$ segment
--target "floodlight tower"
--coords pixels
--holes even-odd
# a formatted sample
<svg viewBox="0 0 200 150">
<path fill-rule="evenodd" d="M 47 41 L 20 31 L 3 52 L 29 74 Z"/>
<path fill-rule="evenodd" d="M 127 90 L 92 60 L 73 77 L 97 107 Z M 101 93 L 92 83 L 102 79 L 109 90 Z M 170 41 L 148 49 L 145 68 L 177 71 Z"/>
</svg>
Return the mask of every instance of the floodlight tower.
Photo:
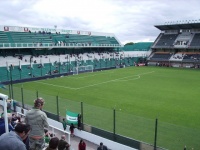
<svg viewBox="0 0 200 150">
<path fill-rule="evenodd" d="M 1 93 L 0 94 L 0 99 L 4 100 L 3 101 L 4 113 L 5 130 L 7 134 L 9 132 L 8 127 L 8 121 L 7 108 L 7 102 L 8 96 Z"/>
<path fill-rule="evenodd" d="M 57 25 L 54 25 L 55 30 L 57 33 L 56 28 L 57 30 Z"/>
</svg>

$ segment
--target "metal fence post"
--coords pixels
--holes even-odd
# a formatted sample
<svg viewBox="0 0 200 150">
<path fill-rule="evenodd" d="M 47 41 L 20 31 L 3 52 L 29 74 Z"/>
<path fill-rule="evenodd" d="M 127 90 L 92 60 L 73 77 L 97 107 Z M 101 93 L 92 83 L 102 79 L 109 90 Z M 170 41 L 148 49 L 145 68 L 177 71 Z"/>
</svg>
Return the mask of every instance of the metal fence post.
<svg viewBox="0 0 200 150">
<path fill-rule="evenodd" d="M 19 68 L 20 79 L 21 81 L 21 68 Z"/>
<path fill-rule="evenodd" d="M 113 111 L 113 132 L 115 135 L 115 108 Z"/>
<path fill-rule="evenodd" d="M 22 102 L 22 106 L 24 109 L 24 99 L 23 92 L 23 88 L 21 88 L 21 92 Z"/>
<path fill-rule="evenodd" d="M 7 80 L 9 80 L 9 69 L 7 65 Z M 8 64 L 7 64 L 8 65 Z"/>
<path fill-rule="evenodd" d="M 115 123 L 116 119 L 116 112 L 114 108 L 113 113 L 113 130 L 114 139 L 115 141 L 115 136 L 116 130 L 115 132 L 116 126 L 116 121 Z"/>
<path fill-rule="evenodd" d="M 9 96 L 11 99 L 11 85 L 9 83 Z"/>
<path fill-rule="evenodd" d="M 13 85 L 12 76 L 12 72 L 13 66 L 11 64 L 10 69 L 10 78 L 11 92 L 11 99 L 14 99 L 13 92 Z"/>
<path fill-rule="evenodd" d="M 58 99 L 58 95 L 56 96 L 57 106 L 57 121 L 59 121 L 59 104 Z"/>
<path fill-rule="evenodd" d="M 59 59 L 59 74 L 61 74 L 61 73 L 60 66 L 61 68 L 60 56 Z"/>
<path fill-rule="evenodd" d="M 39 96 L 37 95 L 39 95 L 37 90 L 36 93 L 37 100 Z"/>
<path fill-rule="evenodd" d="M 43 67 L 41 63 L 41 77 L 43 74 Z"/>
<path fill-rule="evenodd" d="M 158 119 L 156 117 L 155 126 L 155 132 L 154 145 L 154 150 L 156 150 L 157 144 L 157 129 Z"/>
<path fill-rule="evenodd" d="M 81 129 L 83 129 L 83 102 L 81 102 L 81 123 L 82 121 L 81 125 Z"/>
</svg>

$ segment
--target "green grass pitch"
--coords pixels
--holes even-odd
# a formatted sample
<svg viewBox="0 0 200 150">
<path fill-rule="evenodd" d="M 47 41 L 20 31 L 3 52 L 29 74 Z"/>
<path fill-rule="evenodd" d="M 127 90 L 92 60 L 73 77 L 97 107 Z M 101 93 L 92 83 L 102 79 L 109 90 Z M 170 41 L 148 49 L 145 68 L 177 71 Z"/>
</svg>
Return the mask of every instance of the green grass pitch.
<svg viewBox="0 0 200 150">
<path fill-rule="evenodd" d="M 104 129 L 113 132 L 113 109 L 116 109 L 116 133 L 149 143 L 153 144 L 154 140 L 155 119 L 158 118 L 158 137 L 157 145 L 172 150 L 184 149 L 183 148 L 185 144 L 189 148 L 199 149 L 200 145 L 199 139 L 200 139 L 200 71 L 193 69 L 167 68 L 155 67 L 130 67 L 125 68 L 89 73 L 85 73 L 77 75 L 60 77 L 58 78 L 42 80 L 14 85 L 15 92 L 14 93 L 15 99 L 20 99 L 21 93 L 20 89 L 23 85 L 24 91 L 24 99 L 26 104 L 32 104 L 36 96 L 36 91 L 39 91 L 39 96 L 44 97 L 45 101 L 45 109 L 54 113 L 56 113 L 56 97 L 58 94 L 59 100 L 59 108 L 61 116 L 65 116 L 66 109 L 77 112 L 80 112 L 80 102 L 83 102 L 84 114 L 84 123 Z M 0 92 L 5 92 L 2 89 Z"/>
</svg>

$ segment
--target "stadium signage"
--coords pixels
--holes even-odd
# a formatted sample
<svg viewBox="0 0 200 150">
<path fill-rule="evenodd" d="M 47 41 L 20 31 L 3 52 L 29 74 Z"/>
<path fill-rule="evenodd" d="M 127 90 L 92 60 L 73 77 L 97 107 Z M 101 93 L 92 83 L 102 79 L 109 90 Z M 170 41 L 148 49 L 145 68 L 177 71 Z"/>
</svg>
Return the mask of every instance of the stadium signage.
<svg viewBox="0 0 200 150">
<path fill-rule="evenodd" d="M 20 32 L 24 32 L 24 27 L 20 27 L 10 26 L 4 26 L 4 31 L 13 31 Z"/>
<path fill-rule="evenodd" d="M 55 29 L 45 28 L 41 28 L 41 31 L 50 32 L 55 32 L 57 30 Z"/>
<path fill-rule="evenodd" d="M 8 26 L 0 25 L 0 31 L 8 32 L 12 31 L 17 32 L 37 32 L 42 31 L 46 32 L 57 33 L 55 32 L 62 34 L 73 34 L 88 35 L 95 35 L 102 36 L 100 35 L 107 36 L 113 37 L 115 35 L 111 33 L 92 32 L 90 31 L 71 30 L 61 29 L 49 28 L 45 28 L 29 27 L 24 27 L 12 26 Z"/>
<path fill-rule="evenodd" d="M 62 29 L 61 32 L 66 33 L 72 33 L 72 30 L 66 30 Z"/>
</svg>

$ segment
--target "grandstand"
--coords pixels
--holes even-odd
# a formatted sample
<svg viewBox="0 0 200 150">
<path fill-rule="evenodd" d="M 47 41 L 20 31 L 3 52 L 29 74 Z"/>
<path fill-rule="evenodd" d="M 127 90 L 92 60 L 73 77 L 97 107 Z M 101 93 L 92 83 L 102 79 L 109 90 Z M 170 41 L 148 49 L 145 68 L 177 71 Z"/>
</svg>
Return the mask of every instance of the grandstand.
<svg viewBox="0 0 200 150">
<path fill-rule="evenodd" d="M 118 68 L 129 67 L 124 69 L 132 69 L 128 66 L 141 65 L 145 65 L 146 59 L 148 56 L 148 64 L 153 65 L 179 67 L 186 67 L 188 68 L 195 67 L 199 68 L 198 64 L 200 56 L 199 47 L 200 30 L 196 27 L 200 26 L 200 25 L 179 25 L 175 26 L 171 25 L 164 25 L 156 26 L 161 31 L 154 43 L 150 42 L 142 42 L 123 46 L 114 34 L 85 31 L 76 31 L 60 29 L 38 28 L 3 26 L 0 27 L 0 81 L 4 84 L 9 84 L 9 96 L 14 99 L 13 94 L 12 84 L 21 82 L 32 81 L 51 78 L 61 77 L 84 72 L 91 72 Z M 95 140 L 97 135 L 111 145 L 115 146 L 119 149 L 141 149 L 145 149 L 148 145 L 149 149 L 153 149 L 152 141 L 153 134 L 148 131 L 146 135 L 141 132 L 134 133 L 134 137 L 130 138 L 121 136 L 120 130 L 111 132 L 106 131 L 92 124 L 84 124 L 84 131 L 77 131 L 77 136 L 84 138 L 83 133 L 90 133 L 88 140 L 94 141 L 98 144 Z M 38 91 L 31 93 L 27 90 L 24 92 L 22 87 L 18 88 L 14 86 L 16 100 L 20 100 L 20 92 L 28 95 L 27 98 L 38 96 Z M 147 137 L 147 134 L 152 136 L 151 138 L 144 143 L 133 139 L 137 135 L 143 137 Z M 56 106 L 55 102 L 58 101 L 58 96 L 51 101 L 50 90 L 46 96 L 42 91 L 39 95 L 44 94 L 53 105 Z M 56 114 L 52 114 L 55 112 L 48 112 L 48 118 L 56 120 L 59 116 L 59 112 L 58 109 Z M 142 126 L 146 131 L 149 127 L 143 127 L 145 125 L 149 125 L 149 123 L 143 122 L 137 126 L 136 124 L 135 117 L 130 116 L 134 118 L 134 126 L 138 127 Z M 163 134 L 165 137 L 165 132 L 169 132 L 171 134 L 170 139 L 174 138 L 172 133 L 167 125 L 167 127 Z M 118 123 L 118 127 L 126 128 L 130 124 L 125 122 L 126 125 Z M 128 117 L 124 118 L 121 116 L 126 116 L 124 112 L 118 112 L 123 120 L 129 119 Z M 154 123 L 151 119 L 150 131 L 154 131 Z M 59 98 L 67 103 L 68 107 L 70 107 L 70 100 Z M 97 110 L 96 106 L 93 111 L 96 119 L 98 115 L 96 115 Z M 71 106 L 78 109 L 79 109 L 76 103 Z M 23 101 L 21 106 L 19 104 L 20 112 L 22 107 L 24 108 Z M 132 96 L 133 90 L 126 95 Z M 104 109 L 100 108 L 100 114 L 105 111 Z M 133 76 L 130 76 L 135 80 L 138 79 Z M 165 142 L 166 139 L 158 137 Z M 137 92 L 135 93 L 134 97 L 137 97 Z M 124 83 L 121 87 L 126 87 Z M 121 79 L 128 78 L 123 76 Z M 123 145 L 125 148 L 118 147 Z M 55 111 L 54 107 L 50 109 Z M 91 113 L 91 107 L 88 107 Z M 164 68 L 156 68 L 160 70 Z M 123 88 L 119 90 L 123 92 Z M 109 110 L 108 114 L 112 114 Z M 94 73 L 90 76 L 95 76 Z M 66 77 L 70 80 L 71 77 Z M 16 98 L 17 93 L 19 97 Z M 148 84 L 153 85 L 154 83 Z"/>
<path fill-rule="evenodd" d="M 109 69 L 122 68 L 135 65 L 138 63 L 143 63 L 145 57 L 147 57 L 149 48 L 152 43 L 137 43 L 132 47 L 128 49 L 122 45 L 115 35 L 110 33 L 105 33 L 86 31 L 77 31 L 60 29 L 40 28 L 25 27 L 5 26 L 0 26 L 0 83 L 9 84 L 10 98 L 13 98 L 13 88 L 11 84 L 28 81 L 36 81 L 34 80 L 65 76 L 75 74 L 82 72 L 90 72 Z M 135 149 L 132 147 L 139 147 L 140 142 L 134 140 L 118 136 L 128 143 L 129 149 Z M 120 140 L 121 146 L 126 142 L 121 141 Z M 24 107 L 23 105 L 19 107 Z"/>
<path fill-rule="evenodd" d="M 117 48 L 121 47 L 121 44 L 117 39 L 114 34 L 109 33 L 105 33 L 86 31 L 82 31 L 68 30 L 60 29 L 40 28 L 26 27 L 4 26 L 0 26 L 0 48 L 3 49 L 21 48 L 25 49 L 26 48 L 40 49 L 65 48 L 70 48 L 75 47 L 80 48 L 97 47 L 101 48 L 103 47 L 107 49 L 110 48 Z M 3 56 L 5 56 L 6 52 L 2 50 Z"/>
<path fill-rule="evenodd" d="M 80 31 L 60 29 L 40 28 L 26 27 L 4 26 L 0 26 L 0 73 L 1 71 L 0 80 L 1 82 L 10 81 L 10 73 L 6 71 L 12 71 L 13 76 L 12 80 L 18 80 L 30 78 L 35 77 L 39 77 L 51 75 L 64 75 L 73 74 L 74 67 L 92 65 L 94 70 L 95 71 L 107 69 L 118 68 L 126 66 L 132 66 L 136 64 L 144 61 L 149 54 L 149 50 L 151 43 L 137 43 L 132 46 L 123 46 L 114 34 L 110 33 L 105 33 L 86 31 Z"/>
<path fill-rule="evenodd" d="M 196 68 L 200 68 L 200 23 L 187 23 L 181 24 L 176 24 L 155 25 L 155 27 L 159 29 L 161 32 L 156 39 L 152 46 L 151 45 L 152 52 L 148 59 L 148 65 L 159 66 L 177 67 Z"/>
</svg>

